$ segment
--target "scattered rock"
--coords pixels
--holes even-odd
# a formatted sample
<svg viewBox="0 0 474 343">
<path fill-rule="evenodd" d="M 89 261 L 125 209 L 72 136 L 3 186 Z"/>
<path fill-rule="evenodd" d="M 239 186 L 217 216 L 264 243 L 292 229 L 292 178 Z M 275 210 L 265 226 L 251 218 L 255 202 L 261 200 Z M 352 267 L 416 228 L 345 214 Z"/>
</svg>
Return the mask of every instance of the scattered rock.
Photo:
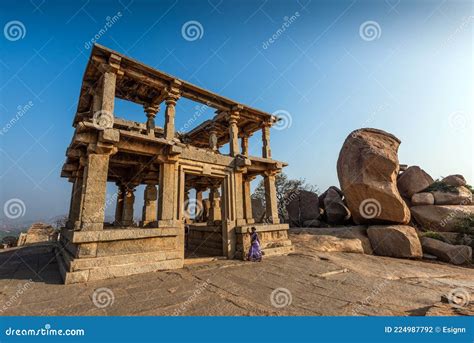
<svg viewBox="0 0 474 343">
<path fill-rule="evenodd" d="M 418 166 L 411 166 L 398 176 L 397 184 L 399 191 L 402 196 L 407 198 L 411 198 L 414 194 L 422 191 L 432 184 L 434 181 L 431 176 Z"/>
<path fill-rule="evenodd" d="M 52 242 L 57 241 L 58 235 L 58 231 L 56 230 L 50 225 L 42 223 L 33 223 L 26 233 L 21 233 L 18 239 L 17 245 L 20 246 L 38 243 L 48 242 Z"/>
<path fill-rule="evenodd" d="M 411 200 L 411 204 L 412 206 L 429 205 L 433 205 L 435 201 L 433 194 L 428 192 L 420 192 L 422 193 L 417 193 L 412 195 Z"/>
<path fill-rule="evenodd" d="M 423 250 L 430 254 L 434 255 L 442 261 L 457 265 L 468 263 L 472 261 L 472 248 L 468 246 L 462 245 L 452 245 L 448 243 L 443 242 L 439 240 L 426 237 L 422 237 L 421 242 Z"/>
<path fill-rule="evenodd" d="M 412 227 L 404 225 L 394 225 L 384 226 L 378 225 L 380 226 L 371 226 L 366 230 L 371 243 L 373 251 L 378 255 L 385 256 L 405 258 L 422 258 L 422 249 L 416 230 Z"/>
<path fill-rule="evenodd" d="M 333 224 L 343 224 L 349 220 L 351 216 L 351 214 L 349 210 L 343 201 L 341 196 L 339 192 L 332 188 L 329 188 L 326 192 L 326 194 L 323 201 L 324 205 L 324 211 L 325 217 L 328 223 Z"/>
<path fill-rule="evenodd" d="M 448 232 L 457 231 L 458 224 L 461 219 L 469 215 L 474 215 L 474 206 L 450 205 L 426 205 L 424 206 L 414 206 L 410 208 L 413 217 L 419 225 L 423 227 L 424 230 L 431 231 L 435 231 Z"/>
<path fill-rule="evenodd" d="M 393 223 L 407 224 L 410 219 L 410 211 L 398 192 L 396 181 L 399 169 L 397 152 L 401 140 L 386 132 L 381 130 L 367 128 L 354 131 L 347 137 L 340 152 L 337 164 L 338 177 L 349 209 L 356 224 Z"/>
<path fill-rule="evenodd" d="M 427 253 L 423 253 L 423 259 L 432 260 L 437 260 L 438 258 L 434 255 L 429 254 Z"/>
<path fill-rule="evenodd" d="M 463 186 L 465 186 L 467 183 L 464 177 L 465 176 L 463 176 L 459 174 L 453 174 L 455 175 L 450 175 L 442 179 L 441 182 L 442 182 L 448 185 L 456 187 Z"/>
<path fill-rule="evenodd" d="M 286 207 L 289 219 L 290 226 L 302 226 L 304 222 L 310 220 L 319 219 L 320 215 L 318 195 L 316 193 L 304 190 L 300 190 L 290 196 L 290 201 Z"/>
<path fill-rule="evenodd" d="M 450 192 L 438 191 L 434 191 L 432 192 L 434 199 L 434 203 L 437 205 L 458 205 L 462 204 L 464 205 L 468 205 L 472 203 L 472 195 L 471 191 L 467 188 L 463 186 L 458 186 L 455 191 Z"/>
</svg>

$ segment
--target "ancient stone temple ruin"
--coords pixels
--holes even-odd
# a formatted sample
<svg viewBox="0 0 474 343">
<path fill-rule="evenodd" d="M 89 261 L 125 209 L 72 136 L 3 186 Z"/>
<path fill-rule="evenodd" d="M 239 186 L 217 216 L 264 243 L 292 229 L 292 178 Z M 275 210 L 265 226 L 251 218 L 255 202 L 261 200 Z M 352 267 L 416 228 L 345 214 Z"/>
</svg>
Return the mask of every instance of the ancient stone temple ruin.
<svg viewBox="0 0 474 343">
<path fill-rule="evenodd" d="M 288 225 L 279 222 L 275 182 L 275 177 L 286 164 L 272 159 L 270 147 L 270 129 L 277 119 L 272 115 L 241 104 L 159 71 L 99 45 L 94 45 L 84 76 L 76 115 L 73 122 L 75 132 L 66 153 L 67 158 L 60 175 L 73 183 L 68 224 L 61 230 L 57 257 L 65 283 L 73 283 L 183 267 L 189 257 L 206 256 L 243 259 L 250 245 L 249 229 L 253 226 L 257 228 L 265 255 L 285 254 L 293 249 L 288 238 Z M 175 105 L 183 97 L 216 110 L 214 116 L 187 132 L 178 132 L 175 128 L 175 115 L 189 117 L 190 113 L 176 113 Z M 250 181 L 259 175 L 264 177 L 266 214 L 263 223 L 255 223 L 252 214 Z M 115 98 L 131 101 L 144 107 L 143 122 L 134 122 L 114 115 Z M 134 222 L 134 192 L 139 185 L 145 185 L 143 209 L 140 222 Z M 249 156 L 249 137 L 257 131 L 261 132 L 262 155 Z M 105 209 L 115 205 L 115 220 L 105 223 Z M 107 198 L 107 183 L 116 189 L 114 196 Z M 163 128 L 154 123 L 157 116 L 164 116 Z M 223 154 L 218 150 L 225 144 L 229 145 L 229 154 Z"/>
</svg>

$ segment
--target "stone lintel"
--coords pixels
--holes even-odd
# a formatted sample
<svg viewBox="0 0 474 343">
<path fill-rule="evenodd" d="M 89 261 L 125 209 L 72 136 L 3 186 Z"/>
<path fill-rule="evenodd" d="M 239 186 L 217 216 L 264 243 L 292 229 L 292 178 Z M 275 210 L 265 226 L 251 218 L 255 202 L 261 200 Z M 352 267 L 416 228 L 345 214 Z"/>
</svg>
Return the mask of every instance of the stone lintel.
<svg viewBox="0 0 474 343">
<path fill-rule="evenodd" d="M 149 228 L 116 227 L 112 229 L 106 229 L 99 231 L 78 231 L 64 230 L 60 233 L 73 243 L 81 243 L 96 242 L 109 241 L 126 240 L 143 238 L 154 237 L 178 236 L 178 229 L 175 227 Z"/>
<path fill-rule="evenodd" d="M 264 232 L 277 231 L 288 230 L 290 225 L 286 224 L 272 224 L 258 223 L 256 224 L 252 224 L 250 225 L 248 224 L 236 227 L 236 229 L 235 227 L 236 233 L 245 234 L 250 231 L 251 228 L 254 227 L 256 228 L 257 232 Z"/>
</svg>

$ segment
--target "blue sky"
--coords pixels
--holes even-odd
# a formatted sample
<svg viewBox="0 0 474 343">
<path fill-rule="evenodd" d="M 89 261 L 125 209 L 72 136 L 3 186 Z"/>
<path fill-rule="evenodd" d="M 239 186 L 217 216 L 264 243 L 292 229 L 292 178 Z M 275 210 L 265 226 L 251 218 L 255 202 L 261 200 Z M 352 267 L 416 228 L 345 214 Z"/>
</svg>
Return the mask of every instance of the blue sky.
<svg viewBox="0 0 474 343">
<path fill-rule="evenodd" d="M 276 112 L 288 118 L 285 125 L 271 132 L 273 158 L 289 162 L 286 172 L 290 177 L 305 179 L 323 191 L 330 185 L 337 185 L 336 161 L 344 139 L 352 130 L 362 127 L 380 128 L 398 136 L 403 141 L 399 151 L 400 163 L 421 166 L 435 178 L 454 173 L 464 174 L 469 182 L 473 182 L 473 141 L 471 137 L 473 116 L 473 10 L 471 2 L 463 1 L 240 1 L 70 1 L 35 0 L 31 1 L 2 1 L 0 15 L 2 27 L 0 65 L 0 206 L 12 199 L 21 199 L 25 205 L 22 220 L 47 218 L 67 213 L 71 184 L 59 177 L 65 151 L 73 132 L 72 124 L 84 70 L 90 53 L 89 43 L 97 34 L 99 43 L 166 72 L 238 101 L 269 112 Z M 147 120 L 141 107 L 118 101 L 116 107 L 117 116 L 140 121 Z M 196 111 L 195 104 L 180 100 L 177 109 L 176 127 L 183 127 Z M 189 21 L 199 22 L 199 38 L 183 36 L 182 27 Z M 261 154 L 260 133 L 251 138 L 253 155 Z M 114 15 L 116 19 L 104 34 L 99 32 Z M 206 111 L 199 118 L 196 124 L 210 117 L 213 113 Z M 7 28 L 19 27 L 19 36 Z M 5 219 L 4 212 L 0 210 L 0 219 Z M 137 207 L 142 197 L 137 194 Z"/>
</svg>

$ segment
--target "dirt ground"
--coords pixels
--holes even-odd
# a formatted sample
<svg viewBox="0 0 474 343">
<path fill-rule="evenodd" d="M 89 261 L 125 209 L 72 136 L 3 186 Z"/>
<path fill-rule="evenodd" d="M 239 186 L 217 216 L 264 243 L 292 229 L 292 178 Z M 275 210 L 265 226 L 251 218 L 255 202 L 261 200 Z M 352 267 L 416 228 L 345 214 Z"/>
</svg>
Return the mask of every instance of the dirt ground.
<svg viewBox="0 0 474 343">
<path fill-rule="evenodd" d="M 454 266 L 441 263 L 398 259 L 367 255 L 335 252 L 327 253 L 317 252 L 299 235 L 291 234 L 295 247 L 295 252 L 287 256 L 266 257 L 262 262 L 248 262 L 233 260 L 220 260 L 188 264 L 184 269 L 150 273 L 84 284 L 62 285 L 57 265 L 50 246 L 34 246 L 8 250 L 0 253 L 0 315 L 223 315 L 238 316 L 259 315 L 474 315 L 473 304 L 455 307 L 441 300 L 442 296 L 454 291 L 472 295 L 474 291 L 474 269 Z"/>
</svg>

